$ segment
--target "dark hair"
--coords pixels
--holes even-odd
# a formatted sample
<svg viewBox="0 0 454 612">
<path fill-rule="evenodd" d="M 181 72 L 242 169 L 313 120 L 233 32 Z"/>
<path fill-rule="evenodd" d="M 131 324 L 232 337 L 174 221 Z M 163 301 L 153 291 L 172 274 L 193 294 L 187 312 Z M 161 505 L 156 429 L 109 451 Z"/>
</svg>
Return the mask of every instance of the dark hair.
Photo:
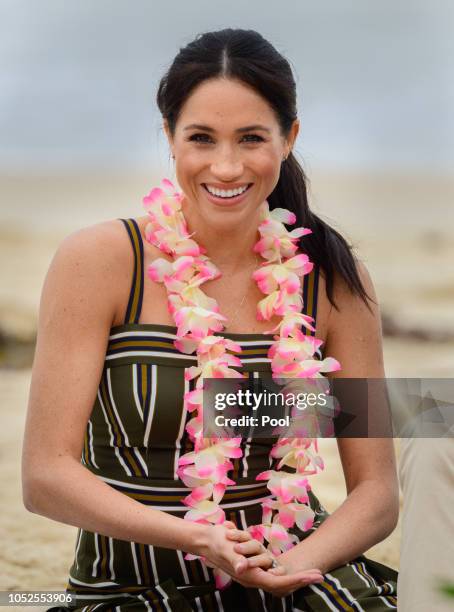
<svg viewBox="0 0 454 612">
<path fill-rule="evenodd" d="M 289 62 L 265 39 L 257 31 L 238 29 L 224 29 L 219 31 L 204 33 L 179 51 L 169 69 L 160 82 L 157 94 L 157 103 L 163 117 L 167 121 L 170 132 L 174 133 L 181 108 L 195 87 L 206 80 L 221 77 L 236 79 L 253 88 L 270 104 L 276 115 L 283 135 L 287 137 L 297 115 L 296 100 L 296 85 Z M 292 152 L 283 163 L 277 185 L 268 198 L 270 209 L 282 207 L 292 211 L 297 216 L 297 224 L 311 229 L 312 233 L 304 238 L 304 251 L 325 273 L 327 295 L 331 303 L 336 307 L 333 294 L 336 273 L 345 281 L 351 292 L 360 296 L 368 306 L 368 296 L 357 271 L 356 260 L 351 247 L 343 236 L 310 210 L 308 203 L 305 173 Z"/>
</svg>

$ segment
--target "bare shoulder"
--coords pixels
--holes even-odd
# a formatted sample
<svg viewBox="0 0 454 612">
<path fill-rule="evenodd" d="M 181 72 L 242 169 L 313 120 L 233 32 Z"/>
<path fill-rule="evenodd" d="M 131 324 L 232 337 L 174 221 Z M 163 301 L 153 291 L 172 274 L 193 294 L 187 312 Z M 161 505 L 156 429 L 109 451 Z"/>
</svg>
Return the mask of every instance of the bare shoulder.
<svg viewBox="0 0 454 612">
<path fill-rule="evenodd" d="M 85 426 L 92 410 L 104 365 L 110 330 L 120 294 L 124 290 L 122 278 L 126 271 L 129 239 L 121 221 L 114 220 L 79 229 L 68 236 L 60 243 L 45 278 L 40 301 L 37 340 L 33 366 L 24 450 L 25 479 L 33 478 L 56 457 L 65 454 L 80 459 Z"/>
<path fill-rule="evenodd" d="M 127 236 L 121 220 L 113 219 L 91 225 L 77 230 L 66 236 L 60 244 L 57 253 L 58 254 L 69 257 L 78 255 L 82 258 L 87 257 L 96 257 L 94 260 L 98 259 L 98 263 L 112 263 L 116 260 L 121 258 L 121 249 L 122 243 L 126 244 Z"/>
<path fill-rule="evenodd" d="M 128 236 L 123 224 L 119 219 L 112 219 L 76 230 L 62 240 L 53 258 L 45 281 L 43 295 L 51 295 L 55 292 L 64 294 L 70 287 L 72 295 L 78 295 L 78 300 L 81 304 L 89 300 L 92 307 L 96 307 L 98 303 L 106 315 L 109 310 L 109 315 L 114 320 L 116 311 L 131 278 L 130 271 L 133 265 L 133 255 Z"/>
<path fill-rule="evenodd" d="M 382 334 L 379 305 L 371 276 L 365 264 L 359 260 L 355 260 L 357 272 L 366 293 L 370 299 L 364 300 L 357 292 L 352 292 L 345 281 L 338 274 L 334 282 L 333 297 L 337 308 L 329 303 L 325 320 L 326 332 L 325 354 L 337 358 L 342 365 L 341 376 L 366 377 L 383 376 Z M 329 302 L 326 295 L 325 302 Z"/>
<path fill-rule="evenodd" d="M 367 319 L 376 317 L 379 312 L 379 307 L 377 302 L 377 298 L 373 282 L 370 274 L 365 263 L 360 260 L 355 259 L 357 273 L 363 287 L 369 299 L 365 300 L 357 293 L 352 291 L 343 278 L 338 273 L 334 280 L 333 296 L 336 306 L 331 308 L 329 317 L 330 321 L 337 321 L 341 318 L 344 322 L 349 319 L 354 319 L 359 316 Z"/>
<path fill-rule="evenodd" d="M 370 316 L 375 306 L 376 299 L 375 292 L 371 278 L 366 266 L 363 262 L 356 260 L 356 266 L 359 278 L 367 294 L 373 300 L 368 300 L 370 311 L 367 307 L 364 301 L 358 294 L 352 292 L 345 281 L 339 274 L 335 277 L 332 297 L 336 306 L 328 299 L 326 273 L 321 269 L 319 275 L 317 305 L 317 336 L 325 342 L 329 334 L 333 332 L 333 328 L 347 324 L 350 319 L 353 323 L 358 316 Z"/>
</svg>

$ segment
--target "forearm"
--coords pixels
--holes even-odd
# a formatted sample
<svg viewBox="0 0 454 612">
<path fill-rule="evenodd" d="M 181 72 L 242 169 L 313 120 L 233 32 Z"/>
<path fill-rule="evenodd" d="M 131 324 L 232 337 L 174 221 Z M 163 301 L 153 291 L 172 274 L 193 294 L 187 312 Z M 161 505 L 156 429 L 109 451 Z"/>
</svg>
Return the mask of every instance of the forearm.
<svg viewBox="0 0 454 612">
<path fill-rule="evenodd" d="M 206 544 L 207 527 L 183 519 L 161 511 L 152 509 L 117 491 L 104 482 L 71 457 L 64 457 L 43 471 L 43 475 L 34 479 L 26 488 L 28 492 L 24 497 L 28 510 L 51 519 L 96 533 L 122 540 L 154 545 L 166 548 L 178 549 L 195 554 L 201 554 Z"/>
<path fill-rule="evenodd" d="M 380 486 L 374 481 L 365 481 L 356 487 L 349 495 L 340 507 L 331 515 L 308 537 L 290 550 L 280 555 L 279 560 L 291 572 L 307 569 L 318 568 L 324 573 L 347 563 L 386 537 L 395 527 L 397 520 L 398 508 L 395 492 L 384 485 Z"/>
</svg>

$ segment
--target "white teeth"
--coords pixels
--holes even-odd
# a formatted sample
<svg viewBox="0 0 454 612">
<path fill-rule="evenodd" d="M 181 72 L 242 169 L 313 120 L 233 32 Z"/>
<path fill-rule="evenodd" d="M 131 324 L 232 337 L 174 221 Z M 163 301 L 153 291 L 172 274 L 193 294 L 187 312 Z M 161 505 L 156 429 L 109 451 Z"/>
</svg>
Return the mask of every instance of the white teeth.
<svg viewBox="0 0 454 612">
<path fill-rule="evenodd" d="M 207 190 L 213 195 L 220 197 L 227 198 L 239 195 L 243 193 L 248 187 L 247 185 L 243 187 L 232 190 L 222 190 L 206 185 Z"/>
</svg>

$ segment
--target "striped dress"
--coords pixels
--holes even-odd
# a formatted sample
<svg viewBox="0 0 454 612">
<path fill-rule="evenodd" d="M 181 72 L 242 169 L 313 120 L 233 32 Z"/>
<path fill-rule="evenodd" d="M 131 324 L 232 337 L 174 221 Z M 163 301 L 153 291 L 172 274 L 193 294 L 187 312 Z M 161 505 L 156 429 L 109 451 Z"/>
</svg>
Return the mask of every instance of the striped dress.
<svg viewBox="0 0 454 612">
<path fill-rule="evenodd" d="M 183 409 L 183 396 L 195 383 L 184 380 L 185 369 L 197 363 L 195 356 L 183 354 L 174 347 L 176 327 L 154 324 L 139 324 L 144 286 L 144 263 L 142 238 L 136 220 L 122 219 L 134 250 L 134 271 L 130 295 L 124 324 L 112 328 L 96 400 L 86 428 L 81 461 L 86 468 L 116 490 L 147 506 L 182 517 L 187 510 L 181 500 L 189 493 L 176 474 L 179 457 L 193 448 L 185 430 L 187 415 Z M 247 610 L 279 611 L 290 610 L 318 611 L 333 610 L 377 611 L 396 608 L 396 571 L 361 556 L 326 574 L 323 583 L 303 588 L 284 598 L 278 598 L 258 589 L 247 589 L 236 583 L 221 591 L 216 589 L 212 572 L 196 560 L 187 562 L 182 551 L 121 540 L 78 529 L 74 560 L 69 572 L 67 591 L 76 595 L 77 602 L 73 609 L 82 610 L 218 611 Z M 243 439 L 243 457 L 234 461 L 233 477 L 237 484 L 227 488 L 221 504 L 228 518 L 242 528 L 261 522 L 261 501 L 270 496 L 265 484 L 254 479 L 262 471 L 274 466 L 269 454 L 274 439 Z M 261 334 L 225 334 L 240 344 L 243 371 L 253 378 L 271 371 L 267 354 L 271 341 Z M 304 280 L 303 294 L 306 314 L 316 317 L 318 270 L 314 269 Z M 314 494 L 310 491 L 310 504 L 316 515 L 313 530 L 303 533 L 296 527 L 291 530 L 300 540 L 305 538 L 329 516 Z"/>
</svg>

